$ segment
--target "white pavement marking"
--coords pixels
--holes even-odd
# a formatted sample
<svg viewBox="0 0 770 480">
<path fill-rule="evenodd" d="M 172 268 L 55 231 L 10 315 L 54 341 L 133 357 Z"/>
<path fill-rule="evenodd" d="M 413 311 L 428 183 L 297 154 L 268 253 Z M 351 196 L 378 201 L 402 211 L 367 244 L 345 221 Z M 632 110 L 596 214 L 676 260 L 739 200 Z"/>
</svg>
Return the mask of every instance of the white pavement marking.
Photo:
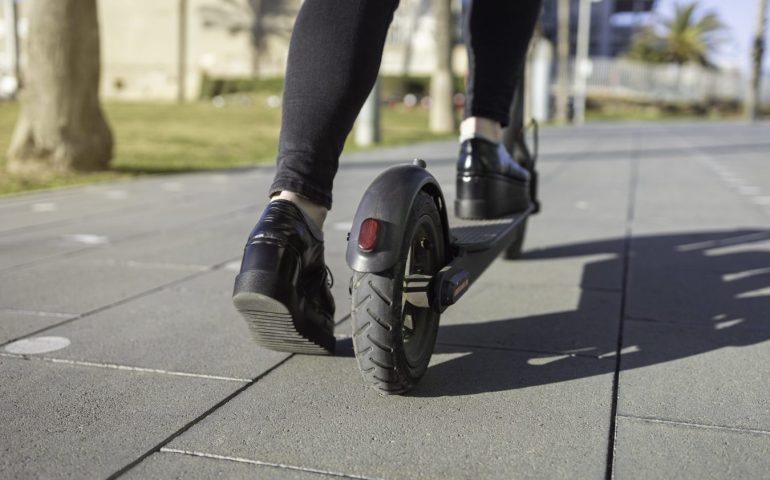
<svg viewBox="0 0 770 480">
<path fill-rule="evenodd" d="M 109 190 L 105 192 L 106 199 L 107 198 L 111 200 L 120 200 L 128 198 L 128 193 L 124 190 Z"/>
<path fill-rule="evenodd" d="M 754 276 L 765 274 L 770 274 L 770 267 L 765 268 L 755 269 L 745 271 L 727 274 L 723 274 L 722 278 L 724 282 L 730 282 L 747 278 Z"/>
<path fill-rule="evenodd" d="M 0 308 L 0 312 L 22 314 L 40 316 L 46 317 L 69 318 L 78 316 L 80 315 L 75 313 L 53 312 L 40 311 L 32 310 L 18 309 L 14 309 Z"/>
<path fill-rule="evenodd" d="M 589 206 L 588 202 L 584 201 L 579 201 L 575 203 L 575 208 L 576 208 L 580 210 L 587 210 Z"/>
<path fill-rule="evenodd" d="M 740 318 L 736 319 L 730 320 L 720 322 L 715 324 L 714 327 L 715 330 L 722 330 L 739 324 L 744 322 L 744 318 Z"/>
<path fill-rule="evenodd" d="M 676 251 L 688 251 L 706 249 L 753 242 L 770 238 L 770 231 L 762 231 L 723 239 L 715 240 L 711 240 L 681 245 L 676 247 Z"/>
<path fill-rule="evenodd" d="M 332 229 L 336 231 L 342 231 L 349 232 L 352 227 L 352 221 L 347 221 L 345 222 L 336 222 L 332 225 Z"/>
<path fill-rule="evenodd" d="M 43 202 L 37 203 L 31 205 L 32 212 L 39 213 L 52 212 L 58 210 L 58 206 L 56 203 L 48 202 Z"/>
<path fill-rule="evenodd" d="M 21 355 L 30 355 L 47 353 L 63 349 L 70 345 L 70 340 L 64 337 L 50 336 L 43 336 L 24 339 L 8 344 L 4 350 L 9 353 Z"/>
<path fill-rule="evenodd" d="M 69 235 L 66 235 L 62 238 L 66 241 L 88 245 L 101 245 L 109 243 L 109 238 L 105 236 L 92 234 L 73 234 Z"/>
<path fill-rule="evenodd" d="M 755 204 L 761 205 L 765 205 L 770 206 L 770 196 L 757 196 L 752 199 Z"/>
<path fill-rule="evenodd" d="M 108 259 L 96 261 L 102 265 L 119 266 L 133 268 L 146 268 L 153 269 L 157 268 L 166 269 L 172 269 L 186 271 L 199 271 L 201 272 L 210 270 L 210 267 L 205 265 L 186 264 L 182 264 L 163 262 L 149 262 L 130 260 L 123 260 Z"/>
<path fill-rule="evenodd" d="M 532 358 L 527 360 L 527 364 L 531 366 L 542 366 L 562 360 L 572 357 L 574 355 L 555 355 L 557 356 L 538 357 Z"/>
<path fill-rule="evenodd" d="M 211 182 L 215 184 L 223 184 L 228 182 L 229 180 L 228 176 L 220 174 L 218 175 L 212 175 L 210 178 Z"/>
<path fill-rule="evenodd" d="M 65 359 L 50 357 L 26 357 L 27 353 L 8 352 L 10 353 L 0 353 L 0 357 L 20 358 L 23 359 L 27 358 L 59 364 L 110 369 L 146 373 L 153 373 L 177 376 L 229 381 L 243 383 L 251 382 L 251 379 L 202 374 L 183 372 L 165 370 L 108 363 L 83 361 Z"/>
<path fill-rule="evenodd" d="M 240 271 L 241 261 L 232 261 L 225 264 L 224 269 L 228 271 Z"/>
<path fill-rule="evenodd" d="M 736 299 L 741 299 L 761 297 L 770 297 L 770 287 L 766 287 L 755 290 L 741 293 L 735 296 Z"/>
<path fill-rule="evenodd" d="M 201 452 L 162 447 L 159 452 L 168 453 L 181 454 L 205 458 L 223 460 L 262 466 L 265 466 L 312 473 L 316 473 L 330 476 L 334 476 L 364 480 L 375 480 L 375 477 L 369 477 L 352 474 L 348 474 L 306 467 L 302 467 L 290 465 L 249 459 L 245 458 L 226 456 Z"/>
<path fill-rule="evenodd" d="M 179 182 L 166 182 L 162 184 L 162 189 L 169 192 L 177 192 L 182 190 L 183 189 L 183 185 Z"/>
<path fill-rule="evenodd" d="M 620 354 L 623 355 L 627 354 L 636 353 L 640 351 L 640 349 L 637 345 L 632 345 L 621 349 Z M 598 358 L 602 359 L 605 358 L 612 357 L 616 355 L 615 351 L 600 355 Z"/>
<path fill-rule="evenodd" d="M 746 195 L 750 195 L 752 196 L 757 195 L 761 192 L 760 191 L 759 187 L 756 186 L 752 186 L 742 185 L 738 187 L 738 192 L 741 194 Z"/>
</svg>

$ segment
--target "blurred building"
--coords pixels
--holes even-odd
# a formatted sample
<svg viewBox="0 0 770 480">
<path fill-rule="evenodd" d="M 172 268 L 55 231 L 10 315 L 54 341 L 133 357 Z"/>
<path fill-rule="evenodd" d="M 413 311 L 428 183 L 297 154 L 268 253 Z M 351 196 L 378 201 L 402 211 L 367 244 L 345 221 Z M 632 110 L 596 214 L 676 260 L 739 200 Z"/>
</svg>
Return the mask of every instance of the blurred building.
<svg viewBox="0 0 770 480">
<path fill-rule="evenodd" d="M 589 57 L 615 57 L 627 51 L 632 43 L 633 37 L 637 30 L 642 24 L 646 15 L 654 9 L 658 0 L 594 0 L 591 4 L 591 28 L 589 44 Z M 557 41 L 558 22 L 557 7 L 559 0 L 545 0 L 542 21 L 543 36 L 553 42 Z M 574 54 L 576 46 L 579 4 L 581 0 L 570 0 L 570 53 Z"/>
<path fill-rule="evenodd" d="M 204 76 L 223 77 L 279 76 L 284 74 L 290 34 L 301 0 L 97 0 L 100 20 L 102 71 L 101 94 L 108 99 L 143 100 L 175 100 L 181 89 L 188 100 L 198 98 Z M 694 73 L 694 67 L 684 70 L 675 66 L 626 65 L 624 61 L 613 59 L 628 49 L 634 34 L 655 7 L 657 0 L 600 0 L 592 2 L 590 48 L 594 69 L 588 80 L 590 91 L 615 92 L 628 96 L 683 97 L 691 96 L 740 98 L 744 93 L 743 79 L 735 72 Z M 430 75 L 435 68 L 436 56 L 434 52 L 435 23 L 431 13 L 431 0 L 401 0 L 386 41 L 381 72 L 386 75 Z M 28 22 L 26 16 L 29 0 L 0 0 L 0 99 L 14 90 L 13 37 L 17 36 L 23 73 Z M 543 36 L 555 43 L 557 36 L 557 0 L 544 0 L 542 23 Z M 465 73 L 467 59 L 460 40 L 460 0 L 453 3 L 457 20 L 455 30 L 457 41 L 453 64 L 456 74 Z M 570 50 L 575 51 L 579 0 L 571 0 Z M 8 8 L 14 1 L 17 6 L 17 35 L 13 35 Z M 770 95 L 770 82 L 764 81 L 765 99 Z M 185 33 L 183 40 L 179 33 L 183 26 Z"/>
<path fill-rule="evenodd" d="M 257 74 L 283 75 L 290 31 L 301 0 L 168 0 L 97 0 L 100 25 L 102 71 L 101 92 L 104 97 L 114 99 L 168 100 L 177 98 L 180 87 L 180 63 L 184 68 L 183 84 L 187 99 L 198 98 L 202 78 L 206 75 L 218 77 L 245 77 Z M 0 9 L 0 77 L 8 77 L 12 70 L 8 47 L 7 8 Z M 28 21 L 26 16 L 28 5 L 27 0 L 16 0 L 18 7 L 18 36 L 23 70 Z M 255 22 L 254 4 L 260 7 L 260 22 Z M 180 27 L 186 31 L 184 38 L 180 38 Z M 256 38 L 260 48 L 254 48 Z"/>
</svg>

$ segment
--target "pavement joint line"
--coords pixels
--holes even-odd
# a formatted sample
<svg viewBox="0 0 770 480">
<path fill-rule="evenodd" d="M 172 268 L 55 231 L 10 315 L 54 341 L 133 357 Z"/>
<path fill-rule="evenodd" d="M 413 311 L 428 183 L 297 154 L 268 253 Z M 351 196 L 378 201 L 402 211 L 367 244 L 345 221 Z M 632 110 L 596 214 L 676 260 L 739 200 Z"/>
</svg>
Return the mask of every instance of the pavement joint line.
<svg viewBox="0 0 770 480">
<path fill-rule="evenodd" d="M 5 342 L 0 343 L 0 348 L 19 340 L 40 334 L 47 331 L 102 312 L 125 304 L 152 294 L 168 290 L 179 284 L 183 283 L 209 272 L 216 271 L 224 268 L 232 259 L 238 257 L 232 257 L 226 261 L 214 265 L 203 271 L 197 271 L 191 274 L 164 284 L 138 293 L 132 296 L 119 300 L 107 305 L 96 308 L 92 310 L 64 320 L 23 335 L 11 339 Z"/>
<path fill-rule="evenodd" d="M 26 360 L 35 360 L 58 364 L 62 364 L 74 366 L 91 367 L 145 373 L 161 374 L 166 375 L 197 378 L 245 383 L 250 382 L 251 379 L 185 372 L 174 371 L 144 367 L 132 366 L 103 362 L 97 362 L 78 360 L 73 360 L 46 356 L 38 355 L 9 353 L 7 352 L 0 352 L 0 357 L 11 358 Z"/>
<path fill-rule="evenodd" d="M 458 343 L 436 341 L 436 345 L 450 347 L 455 347 L 468 348 L 480 350 L 491 350 L 516 352 L 524 354 L 549 355 L 554 356 L 562 356 L 600 360 L 607 358 L 606 355 L 591 355 L 580 353 L 539 350 L 525 349 L 513 347 Z"/>
<path fill-rule="evenodd" d="M 711 430 L 726 431 L 741 433 L 747 433 L 766 436 L 770 436 L 770 431 L 766 430 L 726 426 L 722 425 L 705 424 L 652 417 L 639 416 L 623 414 L 618 414 L 618 417 L 641 421 L 645 422 L 663 424 L 668 425 L 681 426 Z"/>
<path fill-rule="evenodd" d="M 85 247 L 40 258 L 16 265 L 14 265 L 0 269 L 0 276 L 8 272 L 36 265 L 48 261 L 53 260 L 64 259 L 77 256 L 84 253 L 89 253 L 96 250 L 107 248 L 111 246 L 118 246 L 132 241 L 150 237 L 159 233 L 172 233 L 189 227 L 212 218 L 216 219 L 235 216 L 243 212 L 247 212 L 259 207 L 261 204 L 251 204 L 221 213 L 211 215 L 175 226 L 171 228 L 157 230 L 131 235 L 121 237 L 117 240 L 104 244 Z M 5 232 L 0 232 L 1 237 Z"/>
<path fill-rule="evenodd" d="M 307 467 L 303 467 L 279 463 L 267 462 L 258 460 L 200 452 L 162 447 L 160 453 L 180 454 L 190 456 L 221 460 L 260 466 L 270 467 L 303 472 L 321 474 L 331 476 L 361 480 L 379 480 L 379 477 L 372 477 L 353 474 L 349 474 Z"/>
<path fill-rule="evenodd" d="M 352 319 L 352 312 L 347 313 L 347 314 L 340 318 L 340 320 L 335 322 L 334 325 L 335 327 L 341 325 L 341 324 L 349 319 Z"/>
<path fill-rule="evenodd" d="M 228 403 L 250 387 L 286 363 L 296 355 L 290 354 L 249 381 L 245 384 L 241 386 L 211 407 L 144 453 L 108 477 L 107 480 L 112 480 L 117 478 L 126 473 L 130 470 L 155 453 L 159 452 L 170 443 L 223 406 Z"/>
<path fill-rule="evenodd" d="M 633 236 L 633 224 L 635 216 L 635 203 L 638 193 L 640 162 L 640 154 L 638 146 L 638 137 L 632 133 L 631 139 L 635 147 L 630 156 L 630 167 L 628 183 L 628 191 L 625 230 L 622 258 L 622 287 L 618 317 L 618 332 L 615 356 L 615 370 L 613 376 L 609 435 L 607 449 L 607 462 L 605 476 L 606 480 L 613 480 L 615 475 L 615 454 L 617 446 L 617 415 L 619 395 L 621 366 L 624 341 L 624 333 L 625 319 L 627 315 L 627 303 L 631 261 L 630 262 Z"/>
</svg>

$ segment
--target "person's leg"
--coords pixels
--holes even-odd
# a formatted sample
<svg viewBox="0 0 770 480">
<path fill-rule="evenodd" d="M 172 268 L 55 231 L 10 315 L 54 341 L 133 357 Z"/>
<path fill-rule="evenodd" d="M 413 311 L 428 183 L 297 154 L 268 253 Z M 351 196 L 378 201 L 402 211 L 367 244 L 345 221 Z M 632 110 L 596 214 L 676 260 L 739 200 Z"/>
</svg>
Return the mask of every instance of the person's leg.
<svg viewBox="0 0 770 480">
<path fill-rule="evenodd" d="M 469 68 L 466 89 L 465 119 L 461 126 L 470 126 L 470 130 L 477 129 L 484 133 L 494 136 L 493 140 L 499 143 L 501 136 L 500 128 L 508 124 L 511 105 L 516 84 L 516 73 L 523 68 L 529 42 L 542 7 L 542 0 L 493 1 L 489 0 L 474 0 L 467 6 L 464 18 L 464 41 L 468 54 Z"/>
<path fill-rule="evenodd" d="M 523 67 L 529 41 L 541 8 L 541 0 L 496 1 L 490 0 L 474 0 L 467 6 L 464 21 L 464 36 L 469 62 L 469 72 L 467 80 L 465 118 L 460 126 L 460 152 L 457 169 L 455 214 L 462 218 L 493 218 L 525 210 L 529 205 L 529 173 L 514 161 L 502 145 L 502 129 L 509 121 L 517 74 Z"/>
<path fill-rule="evenodd" d="M 332 201 L 332 186 L 342 148 L 358 113 L 375 82 L 387 30 L 399 0 L 305 0 L 297 18 L 290 43 L 283 101 L 283 114 L 278 156 L 278 168 L 269 194 L 272 198 L 249 237 L 234 288 L 233 302 L 246 320 L 257 342 L 270 349 L 303 353 L 320 353 L 334 351 L 334 302 L 330 289 L 330 278 L 324 260 L 324 246 L 321 228 Z"/>
<path fill-rule="evenodd" d="M 332 198 L 332 183 L 338 167 L 338 160 L 346 139 L 361 108 L 376 80 L 388 27 L 399 0 L 306 0 L 302 6 L 296 21 L 290 44 L 283 100 L 283 113 L 278 156 L 278 169 L 270 191 L 271 196 L 295 201 L 305 199 L 308 213 L 331 208 Z"/>
</svg>

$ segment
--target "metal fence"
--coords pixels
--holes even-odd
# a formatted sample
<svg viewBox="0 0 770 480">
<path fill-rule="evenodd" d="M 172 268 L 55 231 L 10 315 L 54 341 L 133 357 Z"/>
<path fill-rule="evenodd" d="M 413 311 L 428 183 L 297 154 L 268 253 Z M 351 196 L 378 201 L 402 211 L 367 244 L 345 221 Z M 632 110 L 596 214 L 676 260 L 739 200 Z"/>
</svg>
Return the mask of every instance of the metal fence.
<svg viewBox="0 0 770 480">
<path fill-rule="evenodd" d="M 653 101 L 690 102 L 700 102 L 712 100 L 729 101 L 742 101 L 748 89 L 748 77 L 738 70 L 714 70 L 695 65 L 659 64 L 651 64 L 616 58 L 592 58 L 587 81 L 589 95 L 616 97 Z M 765 104 L 770 104 L 770 76 L 763 77 L 760 99 Z"/>
</svg>

